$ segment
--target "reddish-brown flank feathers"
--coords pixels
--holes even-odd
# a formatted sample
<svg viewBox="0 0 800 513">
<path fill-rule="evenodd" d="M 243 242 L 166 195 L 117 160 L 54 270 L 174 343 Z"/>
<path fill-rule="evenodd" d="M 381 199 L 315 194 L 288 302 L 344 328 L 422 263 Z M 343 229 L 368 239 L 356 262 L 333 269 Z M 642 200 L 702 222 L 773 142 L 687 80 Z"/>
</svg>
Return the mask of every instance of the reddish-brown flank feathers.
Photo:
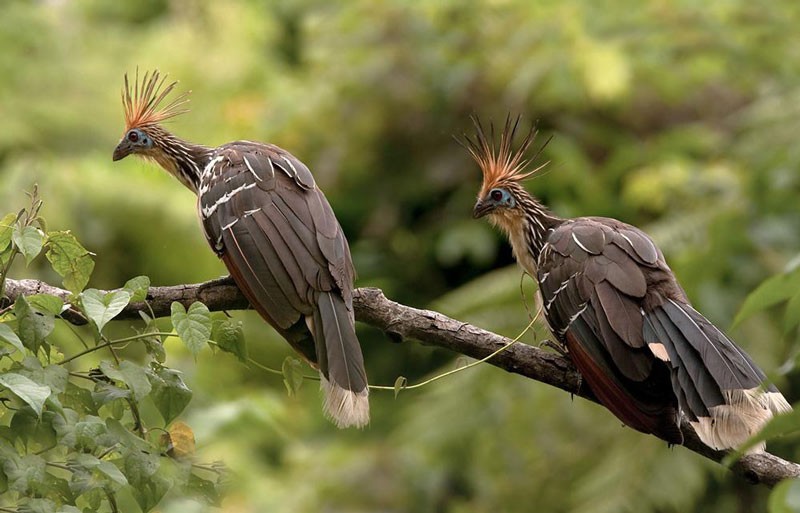
<svg viewBox="0 0 800 513">
<path fill-rule="evenodd" d="M 180 108 L 188 102 L 189 91 L 180 94 L 163 107 L 159 107 L 179 82 L 175 81 L 165 86 L 167 75 L 161 76 L 158 70 L 145 73 L 140 82 L 138 68 L 131 88 L 127 72 L 124 77 L 124 87 L 122 91 L 122 99 L 125 111 L 126 131 L 138 127 L 155 124 L 189 111 L 185 108 Z"/>
<path fill-rule="evenodd" d="M 500 142 L 498 146 L 494 146 L 495 135 L 494 125 L 490 124 L 488 137 L 479 119 L 475 116 L 471 117 L 476 129 L 476 136 L 474 140 L 465 134 L 463 144 L 483 172 L 483 181 L 478 197 L 483 197 L 493 188 L 505 182 L 519 182 L 536 173 L 546 166 L 547 162 L 531 170 L 526 170 L 529 163 L 537 158 L 549 140 L 530 158 L 525 158 L 525 153 L 534 141 L 538 132 L 535 125 L 531 127 L 520 145 L 516 150 L 512 149 L 512 144 L 520 123 L 520 117 L 513 119 L 509 116 L 506 120 L 505 125 L 500 137 Z"/>
</svg>

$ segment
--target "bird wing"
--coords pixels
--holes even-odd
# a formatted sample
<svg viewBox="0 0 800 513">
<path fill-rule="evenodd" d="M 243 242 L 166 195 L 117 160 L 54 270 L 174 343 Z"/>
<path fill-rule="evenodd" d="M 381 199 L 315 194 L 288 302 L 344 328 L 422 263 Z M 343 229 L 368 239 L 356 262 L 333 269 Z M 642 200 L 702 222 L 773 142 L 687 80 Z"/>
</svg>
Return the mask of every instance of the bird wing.
<svg viewBox="0 0 800 513">
<path fill-rule="evenodd" d="M 635 228 L 617 226 L 593 218 L 581 218 L 564 223 L 551 232 L 539 258 L 538 277 L 546 318 L 554 334 L 567 345 L 571 357 L 598 400 L 629 426 L 641 431 L 660 434 L 675 442 L 681 442 L 681 434 L 675 429 L 676 410 L 670 386 L 670 369 L 665 363 L 657 360 L 644 340 L 641 305 L 648 292 L 647 271 L 658 267 L 663 258 L 653 243 Z"/>
<path fill-rule="evenodd" d="M 318 189 L 308 168 L 292 155 L 276 146 L 241 141 L 224 145 L 216 151 L 204 174 L 199 193 L 198 207 L 208 242 L 221 258 L 255 309 L 293 344 L 309 334 L 300 321 L 313 315 L 322 292 L 335 292 L 345 303 L 352 319 L 352 285 L 354 273 L 348 246 L 340 225 L 322 192 Z M 295 347 L 312 362 L 319 360 L 313 347 Z"/>
</svg>

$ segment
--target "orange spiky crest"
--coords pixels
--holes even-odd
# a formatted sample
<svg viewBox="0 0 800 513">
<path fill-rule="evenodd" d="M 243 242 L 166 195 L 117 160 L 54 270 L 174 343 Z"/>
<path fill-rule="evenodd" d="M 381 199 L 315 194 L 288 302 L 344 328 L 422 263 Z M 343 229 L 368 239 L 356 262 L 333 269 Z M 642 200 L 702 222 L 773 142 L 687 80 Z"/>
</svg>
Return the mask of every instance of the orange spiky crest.
<svg viewBox="0 0 800 513">
<path fill-rule="evenodd" d="M 513 140 L 520 123 L 521 115 L 514 119 L 509 115 L 506 120 L 500 139 L 499 147 L 495 147 L 494 125 L 490 123 L 489 138 L 477 116 L 470 116 L 476 129 L 476 136 L 475 140 L 464 134 L 465 144 L 461 143 L 468 151 L 480 168 L 483 174 L 483 181 L 478 197 L 483 197 L 492 189 L 507 183 L 518 183 L 535 174 L 548 165 L 548 161 L 533 169 L 526 169 L 531 161 L 537 158 L 548 143 L 550 138 L 542 146 L 531 158 L 525 158 L 525 154 L 534 141 L 539 132 L 533 124 L 519 147 L 515 150 L 512 149 Z"/>
<path fill-rule="evenodd" d="M 133 128 L 156 124 L 189 111 L 189 109 L 180 108 L 188 102 L 190 91 L 184 92 L 171 100 L 166 106 L 158 108 L 179 82 L 175 81 L 164 87 L 168 75 L 161 77 L 158 70 L 144 73 L 140 83 L 139 78 L 139 72 L 137 66 L 133 87 L 129 82 L 127 72 L 124 76 L 124 87 L 122 91 L 122 100 L 125 110 L 126 131 Z"/>
</svg>

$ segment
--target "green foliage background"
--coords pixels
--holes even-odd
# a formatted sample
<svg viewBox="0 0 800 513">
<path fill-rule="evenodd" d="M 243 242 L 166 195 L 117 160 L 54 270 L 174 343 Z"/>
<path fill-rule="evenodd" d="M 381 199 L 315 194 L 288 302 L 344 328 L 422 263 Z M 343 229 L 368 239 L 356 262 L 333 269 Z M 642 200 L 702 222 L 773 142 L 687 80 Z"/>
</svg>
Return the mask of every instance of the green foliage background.
<svg viewBox="0 0 800 513">
<path fill-rule="evenodd" d="M 361 286 L 381 286 L 389 297 L 410 305 L 433 308 L 513 337 L 529 322 L 508 247 L 487 224 L 469 218 L 480 174 L 451 136 L 469 130 L 469 113 L 500 122 L 508 112 L 520 113 L 554 138 L 544 153 L 550 171 L 527 186 L 562 216 L 607 215 L 641 226 L 654 236 L 697 307 L 718 325 L 728 329 L 748 293 L 770 276 L 797 268 L 800 243 L 800 111 L 799 3 L 789 0 L 769 2 L 569 1 L 358 0 L 339 4 L 314 0 L 292 2 L 171 0 L 129 2 L 5 0 L 0 6 L 0 215 L 26 205 L 22 192 L 38 181 L 50 230 L 70 230 L 96 256 L 91 288 L 117 288 L 139 274 L 160 285 L 202 281 L 225 273 L 222 265 L 205 246 L 191 194 L 155 166 L 131 159 L 112 164 L 110 155 L 123 130 L 119 91 L 123 72 L 158 67 L 192 91 L 192 112 L 169 125 L 180 136 L 213 146 L 239 138 L 269 141 L 288 149 L 309 165 L 332 203 L 350 240 Z M 338 431 L 323 419 L 315 384 L 307 381 L 296 395 L 288 398 L 282 380 L 222 352 L 202 351 L 195 357 L 181 343 L 167 339 L 167 365 L 181 370 L 195 396 L 181 417 L 196 433 L 198 461 L 223 460 L 231 474 L 223 511 L 396 511 L 469 513 L 487 511 L 620 512 L 767 511 L 767 491 L 745 486 L 724 470 L 695 455 L 625 429 L 602 408 L 485 365 L 414 392 L 373 392 L 373 421 L 366 431 Z M 767 295 L 730 333 L 773 376 L 790 401 L 800 396 L 800 380 L 794 371 L 800 301 L 786 291 Z M 359 327 L 372 383 L 391 385 L 399 374 L 414 382 L 459 364 L 455 355 L 410 343 L 394 345 L 375 329 Z M 291 350 L 252 313 L 235 314 L 244 324 L 250 357 L 277 368 Z M 162 512 L 210 511 L 202 501 L 174 490 L 157 507 Z M 11 276 L 60 281 L 40 260 L 15 264 Z M 800 459 L 796 436 L 772 442 L 771 450 L 789 459 Z M 67 329 L 56 329 L 51 342 L 68 353 L 79 350 Z M 116 321 L 106 328 L 121 338 L 142 325 Z M 133 345 L 122 354 L 136 362 L 144 352 Z M 783 495 L 770 503 L 773 512 L 787 509 Z M 523 340 L 534 344 L 545 335 L 541 328 Z M 764 308 L 789 299 L 788 311 Z"/>
</svg>

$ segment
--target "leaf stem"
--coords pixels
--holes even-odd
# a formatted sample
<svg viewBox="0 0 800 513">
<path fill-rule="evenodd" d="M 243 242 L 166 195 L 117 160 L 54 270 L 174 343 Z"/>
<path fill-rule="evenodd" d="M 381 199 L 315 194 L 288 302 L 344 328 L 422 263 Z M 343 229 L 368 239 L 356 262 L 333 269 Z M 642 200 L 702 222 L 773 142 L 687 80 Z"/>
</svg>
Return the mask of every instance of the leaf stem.
<svg viewBox="0 0 800 513">
<path fill-rule="evenodd" d="M 63 365 L 88 354 L 108 347 L 112 347 L 118 345 L 122 345 L 132 341 L 150 337 L 153 336 L 178 336 L 174 333 L 168 332 L 151 332 L 153 333 L 140 334 L 115 340 L 111 340 L 86 349 L 67 358 L 58 363 L 59 365 Z"/>
</svg>

